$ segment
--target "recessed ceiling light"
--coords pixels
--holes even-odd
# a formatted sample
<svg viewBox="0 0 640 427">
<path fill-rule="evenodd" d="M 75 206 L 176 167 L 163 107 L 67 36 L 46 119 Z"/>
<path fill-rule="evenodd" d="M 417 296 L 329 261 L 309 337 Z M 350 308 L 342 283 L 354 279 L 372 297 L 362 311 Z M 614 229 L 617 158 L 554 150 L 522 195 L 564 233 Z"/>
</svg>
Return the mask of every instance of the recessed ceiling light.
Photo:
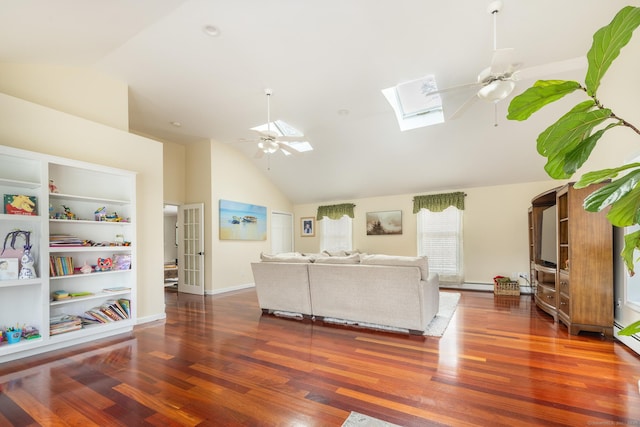
<svg viewBox="0 0 640 427">
<path fill-rule="evenodd" d="M 171 121 L 170 124 L 175 127 L 180 127 L 182 126 L 181 122 L 175 121 Z"/>
<path fill-rule="evenodd" d="M 212 25 L 207 25 L 203 27 L 203 31 L 208 35 L 212 37 L 216 37 L 219 36 L 220 32 L 220 30 L 216 27 Z"/>
</svg>

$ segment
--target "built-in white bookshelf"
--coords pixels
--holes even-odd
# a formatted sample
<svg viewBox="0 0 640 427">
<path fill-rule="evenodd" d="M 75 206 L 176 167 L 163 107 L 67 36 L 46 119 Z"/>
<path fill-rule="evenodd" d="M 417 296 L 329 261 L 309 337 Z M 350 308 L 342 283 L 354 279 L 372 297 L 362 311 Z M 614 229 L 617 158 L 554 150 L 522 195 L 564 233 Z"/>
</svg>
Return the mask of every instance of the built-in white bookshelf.
<svg viewBox="0 0 640 427">
<path fill-rule="evenodd" d="M 14 343 L 0 342 L 0 362 L 6 361 L 89 341 L 131 331 L 136 320 L 136 193 L 136 176 L 133 172 L 0 146 L 0 197 L 4 200 L 4 195 L 25 195 L 35 201 L 35 211 L 32 215 L 8 214 L 4 202 L 0 212 L 0 246 L 10 231 L 22 230 L 30 232 L 31 251 L 35 260 L 36 278 L 21 279 L 5 274 L 0 281 L 0 329 L 25 326 L 37 328 L 39 337 Z M 102 323 L 84 323 L 81 328 L 61 333 L 51 333 L 50 320 L 61 316 L 88 317 L 87 312 L 118 300 L 129 301 L 129 311 L 118 319 Z M 8 248 L 0 259 L 15 258 L 23 248 L 24 238 L 18 237 L 15 242 L 15 250 Z M 67 236 L 74 242 L 68 245 L 50 246 L 53 236 Z M 58 300 L 53 297 L 58 292 L 65 292 L 72 296 Z M 50 181 L 56 186 L 56 192 L 50 192 Z M 106 271 L 96 271 L 96 266 L 105 266 Z M 118 261 L 118 270 L 113 267 L 113 261 Z M 55 268 L 56 262 L 60 264 L 61 270 Z M 7 247 L 12 243 L 8 238 Z"/>
</svg>

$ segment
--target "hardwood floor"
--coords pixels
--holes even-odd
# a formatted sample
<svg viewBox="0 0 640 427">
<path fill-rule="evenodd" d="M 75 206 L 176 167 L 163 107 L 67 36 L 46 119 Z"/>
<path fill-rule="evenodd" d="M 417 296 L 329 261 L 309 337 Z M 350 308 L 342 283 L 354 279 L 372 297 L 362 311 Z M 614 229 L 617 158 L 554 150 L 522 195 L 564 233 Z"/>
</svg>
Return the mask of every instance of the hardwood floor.
<svg viewBox="0 0 640 427">
<path fill-rule="evenodd" d="M 573 336 L 534 306 L 530 296 L 500 297 L 481 292 L 462 292 L 460 303 L 443 337 L 419 337 L 318 324 L 260 314 L 254 289 L 222 295 L 202 297 L 166 292 L 167 319 L 164 324 L 140 327 L 127 336 L 0 365 L 0 426 L 74 425 L 121 426 L 153 425 L 160 426 L 340 426 L 352 410 L 404 426 L 527 425 L 640 425 L 640 358 L 620 343 L 592 334 Z"/>
</svg>

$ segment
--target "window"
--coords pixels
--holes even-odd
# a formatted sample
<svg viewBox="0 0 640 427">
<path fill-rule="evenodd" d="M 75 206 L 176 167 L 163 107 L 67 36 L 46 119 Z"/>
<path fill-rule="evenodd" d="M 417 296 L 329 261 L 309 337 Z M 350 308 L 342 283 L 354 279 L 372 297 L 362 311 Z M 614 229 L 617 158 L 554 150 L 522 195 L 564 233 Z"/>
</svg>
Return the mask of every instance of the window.
<svg viewBox="0 0 640 427">
<path fill-rule="evenodd" d="M 320 247 L 321 251 L 352 251 L 352 218 L 344 214 L 340 219 L 335 220 L 324 216 L 320 222 L 321 227 L 320 238 L 321 236 Z"/>
<path fill-rule="evenodd" d="M 450 206 L 441 212 L 432 212 L 423 208 L 417 214 L 417 227 L 418 255 L 424 255 L 428 257 L 430 270 L 439 274 L 441 282 L 459 284 L 464 282 L 463 265 L 462 210 Z"/>
</svg>

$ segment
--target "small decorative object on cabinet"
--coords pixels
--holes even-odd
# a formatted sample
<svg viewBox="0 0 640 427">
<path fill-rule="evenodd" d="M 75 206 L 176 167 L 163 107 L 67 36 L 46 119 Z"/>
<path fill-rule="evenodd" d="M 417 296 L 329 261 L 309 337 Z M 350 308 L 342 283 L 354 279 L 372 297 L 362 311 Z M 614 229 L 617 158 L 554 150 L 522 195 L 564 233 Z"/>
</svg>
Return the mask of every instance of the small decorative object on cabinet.
<svg viewBox="0 0 640 427">
<path fill-rule="evenodd" d="M 33 215 L 0 214 L 0 236 L 5 236 L 16 230 L 27 232 L 30 259 L 22 260 L 19 271 L 21 277 L 15 277 L 16 262 L 6 263 L 12 273 L 0 281 L 0 325 L 33 325 L 42 335 L 34 335 L 15 344 L 0 343 L 0 363 L 18 358 L 131 331 L 135 322 L 136 310 L 136 247 L 135 242 L 136 174 L 132 172 L 6 147 L 0 145 L 0 195 L 25 195 L 27 199 L 51 207 L 51 212 L 40 212 L 35 205 Z M 86 315 L 93 310 L 109 311 L 114 308 L 114 300 L 127 305 L 127 315 L 112 316 L 107 322 L 98 322 Z M 98 261 L 117 258 L 130 268 L 98 270 Z M 21 246 L 13 249 L 8 248 L 0 259 L 20 259 L 24 254 Z M 104 219 L 96 215 L 96 208 L 104 207 L 106 212 L 116 212 L 117 221 Z M 115 236 L 120 236 L 128 243 L 124 246 Z M 51 185 L 54 181 L 57 186 L 52 190 Z M 109 292 L 104 289 L 118 289 Z"/>
<path fill-rule="evenodd" d="M 536 287 L 535 298 L 537 306 L 568 327 L 569 333 L 575 335 L 582 331 L 597 332 L 610 337 L 613 333 L 613 228 L 606 218 L 606 211 L 595 213 L 585 211 L 583 207 L 584 198 L 600 186 L 594 185 L 584 189 L 574 189 L 571 183 L 536 196 L 529 211 L 530 233 L 530 260 L 533 280 Z"/>
</svg>

